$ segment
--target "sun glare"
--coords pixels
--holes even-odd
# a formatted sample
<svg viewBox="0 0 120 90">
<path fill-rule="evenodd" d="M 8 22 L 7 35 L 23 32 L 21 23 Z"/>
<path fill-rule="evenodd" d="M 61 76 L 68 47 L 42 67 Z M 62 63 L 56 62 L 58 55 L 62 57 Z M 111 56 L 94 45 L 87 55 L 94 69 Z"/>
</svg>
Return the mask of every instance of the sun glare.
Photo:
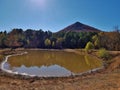
<svg viewBox="0 0 120 90">
<path fill-rule="evenodd" d="M 46 7 L 46 0 L 30 0 L 31 4 L 36 7 L 38 7 L 42 9 Z"/>
</svg>

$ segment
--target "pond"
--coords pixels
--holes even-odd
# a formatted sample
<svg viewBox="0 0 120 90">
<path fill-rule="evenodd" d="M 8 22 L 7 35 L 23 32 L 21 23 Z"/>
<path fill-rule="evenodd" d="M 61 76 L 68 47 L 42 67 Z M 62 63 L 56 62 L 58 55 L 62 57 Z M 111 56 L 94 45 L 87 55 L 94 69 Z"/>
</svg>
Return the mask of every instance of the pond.
<svg viewBox="0 0 120 90">
<path fill-rule="evenodd" d="M 95 57 L 87 55 L 79 54 L 77 54 L 73 52 L 68 52 L 60 50 L 58 51 L 38 50 L 29 50 L 26 52 L 28 52 L 27 54 L 19 55 L 12 56 L 8 58 L 8 59 L 4 64 L 3 66 L 2 66 L 5 71 L 8 71 L 14 73 L 20 74 L 33 76 L 46 77 L 60 77 L 73 75 L 77 75 L 94 69 L 99 68 L 102 66 L 102 61 L 98 59 Z"/>
</svg>

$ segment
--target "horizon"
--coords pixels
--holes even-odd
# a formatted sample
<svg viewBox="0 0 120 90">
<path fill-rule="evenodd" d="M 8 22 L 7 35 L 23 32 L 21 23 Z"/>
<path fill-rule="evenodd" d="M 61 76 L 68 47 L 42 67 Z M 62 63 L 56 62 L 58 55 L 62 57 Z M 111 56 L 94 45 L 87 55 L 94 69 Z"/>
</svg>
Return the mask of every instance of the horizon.
<svg viewBox="0 0 120 90">
<path fill-rule="evenodd" d="M 0 3 L 0 9 L 1 13 L 0 18 L 0 31 L 4 31 L 6 30 L 8 32 L 15 28 L 20 28 L 24 30 L 28 29 L 32 29 L 37 30 L 42 29 L 43 31 L 47 31 L 49 30 L 53 32 L 56 32 L 76 22 L 79 22 L 93 27 L 103 31 L 109 31 L 113 30 L 115 26 L 120 26 L 120 20 L 119 6 L 120 1 L 118 0 L 111 1 L 105 0 L 104 2 L 95 0 L 89 1 L 87 0 L 81 1 L 65 0 L 67 1 L 61 0 L 62 1 L 54 0 L 49 1 L 45 0 L 13 0 L 12 2 L 8 0 L 1 0 Z"/>
<path fill-rule="evenodd" d="M 32 30 L 38 31 L 41 30 L 45 32 L 45 31 L 49 31 L 53 33 L 59 32 L 67 28 L 72 25 L 76 25 L 74 24 L 79 23 L 85 25 L 86 25 L 93 28 L 104 32 L 104 31 L 94 27 L 83 23 L 77 21 L 77 22 L 71 24 L 63 28 L 62 29 L 55 32 L 48 30 L 44 30 L 40 28 L 41 29 L 35 29 L 29 28 L 25 29 L 21 28 L 13 28 L 10 30 L 9 31 L 5 30 L 3 32 L 5 31 L 9 33 L 10 32 L 15 29 L 22 29 L 23 31 Z"/>
</svg>

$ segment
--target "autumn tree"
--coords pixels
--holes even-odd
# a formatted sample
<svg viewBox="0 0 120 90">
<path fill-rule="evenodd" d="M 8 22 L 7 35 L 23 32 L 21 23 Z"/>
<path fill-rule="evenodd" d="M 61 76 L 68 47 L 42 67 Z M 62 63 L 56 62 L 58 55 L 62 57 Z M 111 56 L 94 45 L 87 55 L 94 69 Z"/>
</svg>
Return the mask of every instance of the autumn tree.
<svg viewBox="0 0 120 90">
<path fill-rule="evenodd" d="M 100 45 L 101 48 L 104 48 L 108 50 L 120 50 L 120 33 L 118 32 L 114 32 L 116 31 L 112 32 L 105 32 L 99 33 L 99 37 Z"/>
<path fill-rule="evenodd" d="M 56 44 L 57 46 L 57 48 L 63 48 L 63 44 L 62 46 L 64 39 L 62 38 L 57 38 Z"/>
<path fill-rule="evenodd" d="M 85 49 L 87 53 L 90 53 L 93 48 L 94 50 L 94 46 L 92 42 L 88 42 L 86 45 Z"/>
<path fill-rule="evenodd" d="M 5 42 L 5 45 L 11 48 L 15 48 L 20 47 L 23 45 L 22 39 L 23 40 L 24 35 L 23 34 L 23 30 L 21 29 L 13 29 L 9 34 L 8 32 L 7 38 Z"/>
<path fill-rule="evenodd" d="M 48 49 L 50 47 L 51 43 L 50 39 L 47 38 L 44 42 L 45 45 Z"/>
<path fill-rule="evenodd" d="M 52 44 L 52 48 L 56 47 L 55 46 L 55 42 L 53 40 Z"/>
<path fill-rule="evenodd" d="M 92 38 L 93 43 L 96 49 L 98 49 L 100 47 L 100 43 L 98 35 L 94 35 Z"/>
<path fill-rule="evenodd" d="M 0 32 L 0 48 L 5 48 L 6 46 L 5 47 L 5 42 L 7 38 L 6 35 L 7 35 L 6 31 L 4 32 Z"/>
</svg>

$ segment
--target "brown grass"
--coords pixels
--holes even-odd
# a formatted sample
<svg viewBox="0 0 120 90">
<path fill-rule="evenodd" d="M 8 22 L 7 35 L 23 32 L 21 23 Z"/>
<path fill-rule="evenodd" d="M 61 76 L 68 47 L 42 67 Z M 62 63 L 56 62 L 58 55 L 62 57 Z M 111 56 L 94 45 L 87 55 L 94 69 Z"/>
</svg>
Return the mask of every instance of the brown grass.
<svg viewBox="0 0 120 90">
<path fill-rule="evenodd" d="M 115 57 L 111 59 L 115 62 L 113 62 L 104 70 L 105 71 L 93 73 L 89 75 L 80 76 L 71 78 L 48 79 L 48 80 L 42 79 L 38 80 L 32 79 L 25 80 L 24 78 L 23 80 L 15 78 L 7 77 L 3 75 L 0 74 L 0 90 L 120 90 L 120 54 L 117 53 L 117 56 L 115 51 L 114 53 L 113 51 L 113 53 Z M 112 52 L 111 53 L 112 55 Z"/>
</svg>

